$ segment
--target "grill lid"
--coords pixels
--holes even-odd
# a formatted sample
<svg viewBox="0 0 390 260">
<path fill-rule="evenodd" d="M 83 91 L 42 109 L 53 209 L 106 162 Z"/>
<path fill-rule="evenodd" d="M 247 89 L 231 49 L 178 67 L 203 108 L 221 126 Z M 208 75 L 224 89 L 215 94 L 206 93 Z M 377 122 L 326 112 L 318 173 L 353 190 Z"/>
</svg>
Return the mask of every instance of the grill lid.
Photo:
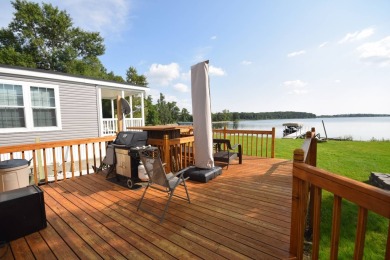
<svg viewBox="0 0 390 260">
<path fill-rule="evenodd" d="M 130 148 L 131 147 L 141 146 L 145 146 L 147 141 L 147 132 L 142 131 L 121 131 L 123 132 L 119 132 L 113 144 Z"/>
</svg>

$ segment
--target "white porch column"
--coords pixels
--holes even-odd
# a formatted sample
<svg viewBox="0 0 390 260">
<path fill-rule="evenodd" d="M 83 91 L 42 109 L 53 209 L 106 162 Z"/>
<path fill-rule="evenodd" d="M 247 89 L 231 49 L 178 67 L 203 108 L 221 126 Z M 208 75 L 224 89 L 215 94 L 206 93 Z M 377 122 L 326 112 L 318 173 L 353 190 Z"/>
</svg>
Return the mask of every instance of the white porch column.
<svg viewBox="0 0 390 260">
<path fill-rule="evenodd" d="M 103 136 L 104 132 L 103 120 L 102 105 L 101 88 L 99 88 L 96 84 L 95 87 L 97 94 L 97 101 L 98 119 L 98 130 L 99 136 Z"/>
<path fill-rule="evenodd" d="M 142 126 L 145 126 L 145 121 L 144 106 L 144 92 L 142 92 L 141 95 L 141 112 L 142 122 Z"/>
<path fill-rule="evenodd" d="M 130 118 L 133 119 L 133 101 L 132 97 L 134 96 L 130 95 L 132 96 L 129 96 L 129 100 L 130 110 Z"/>
<path fill-rule="evenodd" d="M 122 113 L 122 126 L 122 131 L 126 131 L 127 130 L 126 121 L 126 115 L 121 112 L 123 111 L 121 110 L 122 111 L 118 111 L 118 113 Z M 123 90 L 121 92 L 121 97 L 124 98 L 125 98 L 125 94 Z"/>
<path fill-rule="evenodd" d="M 115 100 L 111 99 L 111 105 L 112 119 L 115 119 L 114 106 L 114 101 Z"/>
</svg>

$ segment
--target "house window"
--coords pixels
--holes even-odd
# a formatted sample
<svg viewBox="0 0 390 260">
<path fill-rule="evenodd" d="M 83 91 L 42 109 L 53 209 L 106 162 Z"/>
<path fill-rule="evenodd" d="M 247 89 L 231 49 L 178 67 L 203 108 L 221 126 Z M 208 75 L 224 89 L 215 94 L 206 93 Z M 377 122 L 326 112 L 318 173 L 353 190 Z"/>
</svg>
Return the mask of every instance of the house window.
<svg viewBox="0 0 390 260">
<path fill-rule="evenodd" d="M 23 96 L 23 89 L 21 85 L 5 84 L 0 84 L 0 117 L 1 119 L 0 124 L 0 128 L 14 128 L 25 127 L 25 118 Z"/>
<path fill-rule="evenodd" d="M 39 131 L 46 131 L 61 130 L 61 123 L 59 101 L 59 95 L 58 86 L 52 85 L 13 81 L 0 79 L 0 133 Z"/>
<path fill-rule="evenodd" d="M 33 115 L 33 119 L 34 127 L 57 126 L 56 119 L 56 109 L 55 100 L 54 89 L 50 88 L 36 87 L 31 87 L 31 103 Z"/>
</svg>

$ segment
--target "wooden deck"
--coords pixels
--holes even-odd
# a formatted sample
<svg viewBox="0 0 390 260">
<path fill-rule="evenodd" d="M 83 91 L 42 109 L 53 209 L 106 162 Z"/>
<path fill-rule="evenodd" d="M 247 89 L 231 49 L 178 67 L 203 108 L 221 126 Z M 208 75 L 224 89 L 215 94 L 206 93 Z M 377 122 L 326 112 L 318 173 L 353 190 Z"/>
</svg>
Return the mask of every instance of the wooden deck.
<svg viewBox="0 0 390 260">
<path fill-rule="evenodd" d="M 144 189 L 134 191 L 107 181 L 104 176 L 94 174 L 43 186 L 46 206 L 47 228 L 14 241 L 0 249 L 0 259 L 77 259 L 147 259 L 191 259 L 201 258 L 206 259 L 280 259 L 290 258 L 289 250 L 292 178 L 292 162 L 283 160 L 245 157 L 242 165 L 232 163 L 227 171 L 225 167 L 221 176 L 207 183 L 188 182 L 191 204 L 177 198 L 173 198 L 167 213 L 165 221 L 161 223 L 151 215 L 135 209 Z M 144 202 L 157 211 L 161 209 L 167 197 L 155 191 L 149 191 Z M 176 192 L 183 192 L 180 186 Z"/>
</svg>

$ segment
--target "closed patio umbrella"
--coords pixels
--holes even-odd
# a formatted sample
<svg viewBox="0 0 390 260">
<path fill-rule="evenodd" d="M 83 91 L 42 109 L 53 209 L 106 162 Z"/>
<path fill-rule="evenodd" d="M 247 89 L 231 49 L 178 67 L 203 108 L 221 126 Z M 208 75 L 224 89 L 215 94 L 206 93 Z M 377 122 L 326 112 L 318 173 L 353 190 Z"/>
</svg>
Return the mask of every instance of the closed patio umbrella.
<svg viewBox="0 0 390 260">
<path fill-rule="evenodd" d="M 195 166 L 199 168 L 210 169 L 214 167 L 213 152 L 212 120 L 211 119 L 211 106 L 208 71 L 209 71 L 209 61 L 204 61 L 192 66 L 191 69 L 191 84 L 192 104 L 193 120 L 196 152 L 195 155 Z"/>
</svg>

